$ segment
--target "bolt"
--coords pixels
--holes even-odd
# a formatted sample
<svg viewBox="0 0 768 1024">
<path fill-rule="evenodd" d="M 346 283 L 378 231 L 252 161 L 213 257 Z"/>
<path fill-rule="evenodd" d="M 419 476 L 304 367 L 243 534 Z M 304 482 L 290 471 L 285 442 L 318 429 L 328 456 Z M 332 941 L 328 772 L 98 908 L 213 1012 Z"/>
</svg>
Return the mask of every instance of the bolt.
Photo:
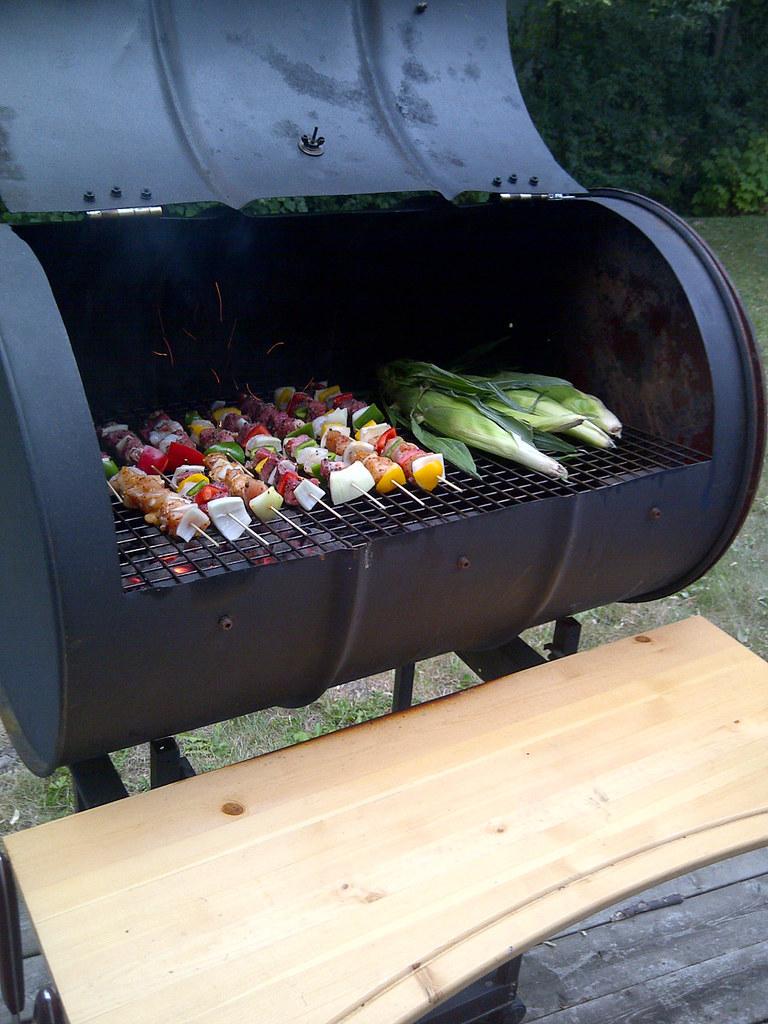
<svg viewBox="0 0 768 1024">
<path fill-rule="evenodd" d="M 657 521 L 662 517 L 662 513 L 659 507 L 652 507 L 649 512 L 649 516 L 652 520 Z"/>
<path fill-rule="evenodd" d="M 420 0 L 416 5 L 415 9 L 415 13 L 420 14 L 424 13 L 427 9 L 428 5 L 427 0 Z"/>
<path fill-rule="evenodd" d="M 532 175 L 529 179 L 529 185 L 534 186 L 538 185 L 539 181 L 539 180 L 538 176 Z"/>
<path fill-rule="evenodd" d="M 508 182 L 512 184 L 516 184 L 518 179 L 518 178 L 517 174 L 513 173 L 514 174 L 510 174 L 508 178 Z"/>
<path fill-rule="evenodd" d="M 497 176 L 493 178 L 492 183 L 494 187 L 500 187 L 502 183 L 502 180 L 500 176 Z"/>
<path fill-rule="evenodd" d="M 122 196 L 122 190 L 120 186 L 114 185 L 110 191 L 111 196 L 117 198 Z"/>
<path fill-rule="evenodd" d="M 95 193 L 91 190 L 86 190 L 83 195 L 83 200 L 87 202 L 93 202 L 95 199 Z"/>
<path fill-rule="evenodd" d="M 221 629 L 225 631 L 231 630 L 233 626 L 233 621 L 229 615 L 222 615 L 218 621 L 218 624 Z"/>
<path fill-rule="evenodd" d="M 468 569 L 471 564 L 470 559 L 466 556 L 460 556 L 457 562 L 457 567 L 461 570 Z"/>
<path fill-rule="evenodd" d="M 144 188 L 141 192 L 141 200 L 150 200 L 152 197 L 152 191 L 148 188 Z"/>
</svg>

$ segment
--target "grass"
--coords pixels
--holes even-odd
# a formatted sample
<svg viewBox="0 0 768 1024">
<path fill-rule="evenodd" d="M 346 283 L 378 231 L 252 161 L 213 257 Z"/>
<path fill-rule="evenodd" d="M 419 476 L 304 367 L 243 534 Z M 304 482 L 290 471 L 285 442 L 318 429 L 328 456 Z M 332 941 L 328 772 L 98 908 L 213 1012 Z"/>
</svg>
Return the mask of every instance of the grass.
<svg viewBox="0 0 768 1024">
<path fill-rule="evenodd" d="M 583 646 L 589 647 L 701 612 L 763 657 L 768 657 L 768 481 L 764 477 L 751 513 L 734 545 L 708 574 L 679 593 L 653 603 L 610 605 L 579 615 L 583 628 Z M 307 708 L 296 710 L 272 709 L 181 735 L 178 741 L 198 771 L 204 771 L 308 739 L 386 713 L 390 707 L 392 676 L 388 673 L 340 686 Z M 747 304 L 764 357 L 768 363 L 768 217 L 694 219 L 692 223 L 720 256 Z M 32 776 L 8 748 L 0 756 L 0 835 L 72 812 L 72 786 L 67 771 L 61 769 L 45 780 Z M 421 701 L 472 685 L 478 680 L 455 655 L 445 655 L 417 665 L 414 699 Z M 113 757 L 131 792 L 148 788 L 147 748 L 130 748 Z M 551 627 L 541 627 L 523 634 L 538 649 L 550 639 Z"/>
</svg>

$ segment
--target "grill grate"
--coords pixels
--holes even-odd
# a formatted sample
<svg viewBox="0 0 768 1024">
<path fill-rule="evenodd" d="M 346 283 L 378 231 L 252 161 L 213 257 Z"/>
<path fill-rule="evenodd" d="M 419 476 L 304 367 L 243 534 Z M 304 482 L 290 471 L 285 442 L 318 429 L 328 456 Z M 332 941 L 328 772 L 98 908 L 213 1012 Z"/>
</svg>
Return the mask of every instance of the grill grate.
<svg viewBox="0 0 768 1024">
<path fill-rule="evenodd" d="M 430 494 L 419 492 L 423 505 L 400 491 L 380 499 L 386 507 L 382 511 L 365 498 L 337 507 L 341 520 L 322 508 L 309 513 L 282 508 L 309 536 L 303 535 L 288 522 L 278 521 L 268 526 L 255 522 L 252 526 L 265 543 L 247 535 L 232 543 L 210 531 L 218 546 L 209 545 L 201 537 L 186 544 L 174 541 L 144 522 L 142 515 L 112 498 L 123 590 L 136 591 L 179 584 L 251 566 L 263 566 L 361 546 L 378 537 L 430 527 L 445 522 L 548 497 L 561 496 L 603 488 L 653 473 L 709 460 L 708 455 L 626 428 L 620 446 L 613 450 L 584 449 L 568 460 L 569 480 L 554 482 L 515 464 L 485 456 L 476 458 L 480 482 L 452 468 L 449 478 L 461 487 L 461 493 L 443 487 Z"/>
</svg>

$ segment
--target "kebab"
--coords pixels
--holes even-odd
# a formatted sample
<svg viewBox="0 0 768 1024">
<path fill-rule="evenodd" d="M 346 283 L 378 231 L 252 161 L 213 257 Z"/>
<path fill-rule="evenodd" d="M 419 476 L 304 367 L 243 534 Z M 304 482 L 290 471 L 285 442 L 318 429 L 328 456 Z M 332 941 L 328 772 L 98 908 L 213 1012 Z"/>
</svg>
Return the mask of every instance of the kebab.
<svg viewBox="0 0 768 1024">
<path fill-rule="evenodd" d="M 139 468 L 146 473 L 160 474 L 167 468 L 168 456 L 157 448 L 144 442 L 140 437 L 129 429 L 127 424 L 112 421 L 97 429 L 97 434 L 102 444 L 114 457 L 118 463 Z"/>
<path fill-rule="evenodd" d="M 265 545 L 271 542 L 251 530 L 251 520 L 245 504 L 250 497 L 256 497 L 266 489 L 262 483 L 248 476 L 239 466 L 228 461 L 224 455 L 206 453 L 202 465 L 180 467 L 174 474 L 172 484 L 179 494 L 193 500 L 212 521 L 221 534 L 229 541 L 237 540 L 244 532 Z M 206 469 L 210 475 L 205 474 Z"/>
<path fill-rule="evenodd" d="M 136 466 L 124 466 L 107 482 L 126 507 L 141 511 L 146 522 L 171 536 L 186 541 L 192 540 L 196 533 L 205 536 L 210 542 L 215 543 L 204 531 L 210 524 L 210 519 L 201 508 L 189 499 L 171 491 L 159 476 L 147 474 Z"/>
</svg>

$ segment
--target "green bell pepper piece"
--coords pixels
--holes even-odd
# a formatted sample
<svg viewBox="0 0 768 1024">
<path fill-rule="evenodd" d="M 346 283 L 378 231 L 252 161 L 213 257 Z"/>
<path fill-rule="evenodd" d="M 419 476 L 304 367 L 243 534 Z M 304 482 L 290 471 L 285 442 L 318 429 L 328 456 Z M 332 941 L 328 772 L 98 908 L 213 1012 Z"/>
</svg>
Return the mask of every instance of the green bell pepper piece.
<svg viewBox="0 0 768 1024">
<path fill-rule="evenodd" d="M 244 464 L 246 460 L 243 448 L 237 442 L 217 442 L 207 448 L 205 454 L 220 453 L 226 455 L 240 463 Z"/>
</svg>

